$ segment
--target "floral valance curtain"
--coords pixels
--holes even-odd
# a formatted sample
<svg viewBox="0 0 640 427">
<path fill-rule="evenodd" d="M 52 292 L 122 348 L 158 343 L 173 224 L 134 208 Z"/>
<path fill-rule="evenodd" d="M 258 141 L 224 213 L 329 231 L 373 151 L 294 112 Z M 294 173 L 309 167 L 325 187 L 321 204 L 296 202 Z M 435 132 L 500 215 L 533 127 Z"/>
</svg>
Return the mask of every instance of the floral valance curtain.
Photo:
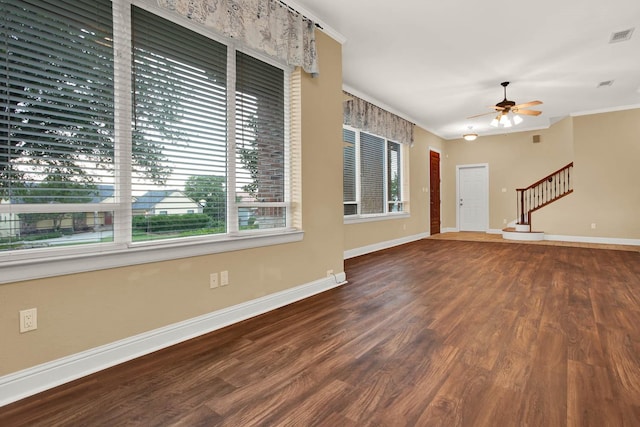
<svg viewBox="0 0 640 427">
<path fill-rule="evenodd" d="M 384 137 L 393 141 L 405 144 L 411 144 L 413 140 L 414 124 L 394 114 L 380 108 L 351 94 L 344 92 L 345 100 L 343 104 L 344 124 Z"/>
<path fill-rule="evenodd" d="M 261 51 L 282 61 L 291 66 L 300 66 L 307 72 L 315 76 L 319 73 L 315 40 L 315 23 L 276 0 L 157 0 L 160 6 L 174 11 L 200 24 L 214 29 L 224 35 L 241 41 L 251 48 Z"/>
</svg>

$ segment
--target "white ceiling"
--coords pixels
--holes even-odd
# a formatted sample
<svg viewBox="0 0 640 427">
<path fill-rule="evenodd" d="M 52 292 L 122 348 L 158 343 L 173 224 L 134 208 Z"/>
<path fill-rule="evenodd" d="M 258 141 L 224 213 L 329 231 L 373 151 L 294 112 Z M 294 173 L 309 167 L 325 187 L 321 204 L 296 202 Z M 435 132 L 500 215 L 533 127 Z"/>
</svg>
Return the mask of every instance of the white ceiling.
<svg viewBox="0 0 640 427">
<path fill-rule="evenodd" d="M 445 139 L 459 138 L 471 128 L 481 136 L 492 134 L 545 128 L 569 115 L 640 107 L 640 0 L 552 0 L 485 2 L 474 0 L 429 1 L 425 0 L 295 0 L 286 2 L 324 25 L 327 33 L 343 37 L 343 81 L 345 89 L 408 119 Z M 539 117 L 524 116 L 524 122 L 509 129 L 489 127 L 492 114 L 471 120 L 466 117 L 492 111 L 489 107 L 503 99 L 502 81 L 511 81 L 506 97 L 518 104 L 538 99 L 544 103 L 534 108 L 543 112 Z M 608 43 L 613 32 L 636 28 L 629 42 Z M 614 80 L 612 86 L 598 87 L 599 82 Z"/>
</svg>

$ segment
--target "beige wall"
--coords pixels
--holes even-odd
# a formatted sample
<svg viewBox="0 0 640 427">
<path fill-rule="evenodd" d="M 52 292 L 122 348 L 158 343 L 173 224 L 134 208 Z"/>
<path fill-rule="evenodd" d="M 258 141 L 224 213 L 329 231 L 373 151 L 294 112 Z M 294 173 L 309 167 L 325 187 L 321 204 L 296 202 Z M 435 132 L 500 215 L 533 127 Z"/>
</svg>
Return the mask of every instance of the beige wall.
<svg viewBox="0 0 640 427">
<path fill-rule="evenodd" d="M 574 117 L 574 193 L 548 207 L 534 213 L 531 221 L 547 233 L 557 235 L 615 238 L 640 239 L 640 108 L 625 111 Z M 591 228 L 592 223 L 596 223 L 596 229 Z"/>
<path fill-rule="evenodd" d="M 495 136 L 480 137 L 474 142 L 459 140 L 445 141 L 444 146 L 443 175 L 443 227 L 456 228 L 456 165 L 485 163 L 489 165 L 490 229 L 498 230 L 504 228 L 504 219 L 508 222 L 516 219 L 516 188 L 525 187 L 572 161 L 574 162 L 574 193 L 534 213 L 532 219 L 534 229 L 553 235 L 639 239 L 640 235 L 640 192 L 637 188 L 640 178 L 640 169 L 637 164 L 640 154 L 640 109 L 568 118 L 553 125 L 549 129 Z M 532 135 L 540 135 L 541 143 L 532 143 Z M 596 223 L 596 230 L 591 230 L 591 223 Z"/>
<path fill-rule="evenodd" d="M 315 80 L 304 74 L 302 80 L 302 197 L 304 238 L 303 242 L 149 264 L 0 285 L 0 376 L 190 318 L 325 277 L 327 269 L 343 272 L 342 193 L 342 107 L 341 46 L 324 34 L 318 34 L 317 38 L 321 75 Z M 18 310 L 38 307 L 38 330 L 23 334 L 18 333 Z M 209 272 L 229 270 L 230 286 L 211 290 L 208 283 Z"/>
<path fill-rule="evenodd" d="M 344 250 L 351 250 L 429 232 L 429 148 L 442 149 L 443 143 L 442 139 L 416 126 L 414 133 L 414 146 L 408 149 L 409 157 L 409 174 L 410 178 L 409 189 L 410 198 L 409 203 L 410 217 L 406 218 L 384 220 L 344 225 Z"/>
</svg>

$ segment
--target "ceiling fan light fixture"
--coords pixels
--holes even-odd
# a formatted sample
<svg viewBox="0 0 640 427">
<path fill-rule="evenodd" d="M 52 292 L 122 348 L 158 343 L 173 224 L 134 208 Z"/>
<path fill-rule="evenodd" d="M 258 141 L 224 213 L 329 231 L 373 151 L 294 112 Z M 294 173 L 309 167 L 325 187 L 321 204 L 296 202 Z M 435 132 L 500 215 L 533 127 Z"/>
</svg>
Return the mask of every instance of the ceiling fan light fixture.
<svg viewBox="0 0 640 427">
<path fill-rule="evenodd" d="M 466 141 L 473 141 L 477 139 L 478 135 L 479 134 L 473 133 L 467 133 L 469 134 L 464 134 L 463 137 Z"/>
<path fill-rule="evenodd" d="M 467 119 L 474 119 L 474 118 L 491 114 L 497 114 L 491 121 L 489 124 L 492 127 L 497 128 L 501 126 L 505 128 L 509 128 L 515 125 L 518 125 L 524 121 L 521 115 L 539 116 L 542 112 L 541 111 L 528 109 L 528 107 L 542 104 L 542 101 L 536 100 L 518 104 L 514 101 L 508 100 L 506 93 L 506 89 L 510 82 L 502 82 L 501 85 L 503 87 L 504 95 L 504 99 L 496 104 L 492 108 L 496 111 L 471 116 Z M 640 94 L 640 87 L 638 91 Z"/>
</svg>

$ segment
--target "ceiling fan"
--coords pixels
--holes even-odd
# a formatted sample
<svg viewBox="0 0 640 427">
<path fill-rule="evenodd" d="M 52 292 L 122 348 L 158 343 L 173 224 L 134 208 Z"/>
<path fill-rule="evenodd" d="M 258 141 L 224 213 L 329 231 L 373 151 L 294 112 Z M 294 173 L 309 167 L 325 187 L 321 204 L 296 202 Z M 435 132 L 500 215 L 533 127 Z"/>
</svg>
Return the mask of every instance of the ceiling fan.
<svg viewBox="0 0 640 427">
<path fill-rule="evenodd" d="M 525 109 L 524 108 L 542 104 L 542 102 L 537 100 L 521 104 L 517 104 L 513 101 L 507 99 L 506 89 L 510 82 L 502 82 L 501 85 L 504 89 L 504 99 L 491 107 L 496 111 L 475 115 L 467 118 L 470 119 L 486 115 L 498 113 L 492 125 L 497 126 L 498 122 L 504 125 L 508 118 L 507 116 L 509 112 L 517 114 L 536 116 L 540 115 L 541 111 Z M 522 121 L 519 117 L 518 123 Z"/>
</svg>

